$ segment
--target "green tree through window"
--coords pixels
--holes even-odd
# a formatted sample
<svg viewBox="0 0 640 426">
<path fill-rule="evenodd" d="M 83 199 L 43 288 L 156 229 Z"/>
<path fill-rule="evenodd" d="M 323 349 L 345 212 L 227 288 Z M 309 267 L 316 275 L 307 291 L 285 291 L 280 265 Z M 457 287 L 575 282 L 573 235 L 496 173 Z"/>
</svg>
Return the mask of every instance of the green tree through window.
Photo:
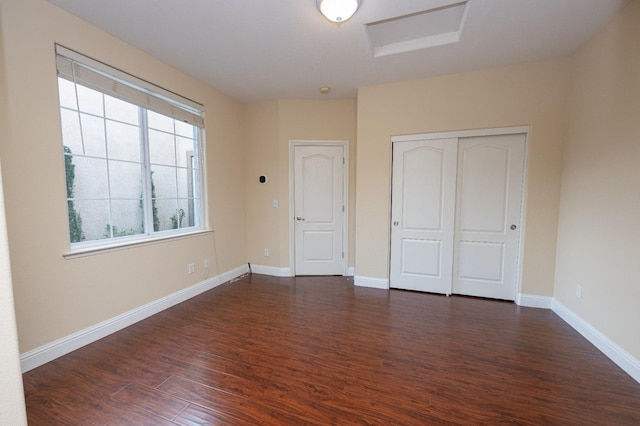
<svg viewBox="0 0 640 426">
<path fill-rule="evenodd" d="M 76 211 L 73 200 L 74 194 L 75 166 L 73 163 L 72 152 L 70 148 L 65 145 L 64 150 L 65 173 L 66 177 L 66 188 L 68 208 L 68 216 L 70 236 L 71 242 L 79 242 L 85 239 L 82 230 L 82 220 L 79 212 Z"/>
</svg>

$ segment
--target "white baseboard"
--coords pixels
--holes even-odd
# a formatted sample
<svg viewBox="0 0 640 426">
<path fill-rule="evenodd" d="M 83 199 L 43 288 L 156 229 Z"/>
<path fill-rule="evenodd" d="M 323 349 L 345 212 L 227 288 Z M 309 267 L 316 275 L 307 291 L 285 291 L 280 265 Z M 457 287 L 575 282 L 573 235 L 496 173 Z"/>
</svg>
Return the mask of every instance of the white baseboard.
<svg viewBox="0 0 640 426">
<path fill-rule="evenodd" d="M 290 268 L 285 268 L 257 265 L 251 264 L 251 272 L 253 273 L 266 275 L 278 277 L 289 277 L 293 276 L 292 272 Z"/>
<path fill-rule="evenodd" d="M 226 272 L 222 273 L 216 277 L 210 278 L 220 281 L 216 284 L 212 288 L 218 285 L 226 283 L 235 279 L 245 274 L 249 273 L 249 268 L 247 264 L 245 264 Z M 202 283 L 195 285 L 197 286 L 202 284 Z M 195 294 L 192 297 L 202 292 Z"/>
<path fill-rule="evenodd" d="M 153 315 L 242 275 L 248 273 L 248 266 L 244 265 L 219 275 L 139 307 L 47 344 L 24 353 L 20 356 L 22 372 L 26 372 L 66 354 L 98 340 Z"/>
<path fill-rule="evenodd" d="M 554 299 L 552 305 L 551 309 L 566 322 L 627 373 L 640 384 L 640 361 L 620 347 L 603 334 L 561 303 Z"/>
<path fill-rule="evenodd" d="M 552 297 L 533 295 L 518 293 L 516 297 L 515 303 L 520 306 L 547 309 L 551 309 L 552 305 L 553 299 Z"/>
<path fill-rule="evenodd" d="M 266 275 L 280 277 L 293 277 L 294 275 L 291 268 L 283 268 L 267 266 L 257 265 L 251 264 L 251 270 L 253 273 Z M 354 267 L 349 267 L 346 272 L 345 276 L 354 276 Z"/>
<path fill-rule="evenodd" d="M 354 276 L 354 285 L 357 286 L 374 288 L 381 289 L 389 289 L 389 280 L 387 279 L 376 278 L 359 276 Z"/>
<path fill-rule="evenodd" d="M 345 276 L 352 277 L 355 275 L 355 271 L 354 267 L 348 267 Z"/>
</svg>

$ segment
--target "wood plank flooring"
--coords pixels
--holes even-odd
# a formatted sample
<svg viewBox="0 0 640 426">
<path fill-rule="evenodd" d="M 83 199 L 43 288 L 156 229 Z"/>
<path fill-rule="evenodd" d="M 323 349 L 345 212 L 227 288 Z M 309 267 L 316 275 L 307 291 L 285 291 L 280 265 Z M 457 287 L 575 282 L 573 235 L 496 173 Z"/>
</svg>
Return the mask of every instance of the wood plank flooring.
<svg viewBox="0 0 640 426">
<path fill-rule="evenodd" d="M 352 281 L 342 277 L 277 278 L 255 275 L 221 286 L 101 340 L 24 374 L 24 381 L 29 425 L 306 425 L 559 424 L 640 425 L 640 386 L 551 311 L 519 307 L 505 302 L 353 287 Z"/>
</svg>

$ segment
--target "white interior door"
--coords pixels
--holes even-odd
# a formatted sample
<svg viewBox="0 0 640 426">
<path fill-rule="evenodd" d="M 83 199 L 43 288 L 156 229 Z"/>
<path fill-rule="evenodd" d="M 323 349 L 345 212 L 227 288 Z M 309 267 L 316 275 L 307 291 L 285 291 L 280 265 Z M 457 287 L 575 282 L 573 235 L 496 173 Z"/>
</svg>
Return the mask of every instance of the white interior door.
<svg viewBox="0 0 640 426">
<path fill-rule="evenodd" d="M 344 146 L 328 145 L 324 146 L 294 146 L 294 254 L 296 275 L 342 275 L 345 271 L 345 262 L 343 250 L 344 209 Z"/>
<path fill-rule="evenodd" d="M 460 139 L 458 146 L 458 163 L 455 242 L 453 293 L 492 298 L 511 300 L 515 299 L 518 266 L 524 158 L 525 134 L 513 135 L 487 136 Z"/>
<path fill-rule="evenodd" d="M 451 292 L 456 177 L 457 139 L 441 139 L 393 143 L 391 252 L 390 271 L 390 287 L 447 294 Z"/>
</svg>

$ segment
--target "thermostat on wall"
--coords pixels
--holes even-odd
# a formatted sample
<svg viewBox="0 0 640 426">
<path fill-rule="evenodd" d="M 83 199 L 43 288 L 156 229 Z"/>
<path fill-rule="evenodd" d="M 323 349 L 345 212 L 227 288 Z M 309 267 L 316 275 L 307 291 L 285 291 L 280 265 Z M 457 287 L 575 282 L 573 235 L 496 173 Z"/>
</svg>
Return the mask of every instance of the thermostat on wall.
<svg viewBox="0 0 640 426">
<path fill-rule="evenodd" d="M 263 184 L 267 183 L 268 179 L 269 178 L 265 175 L 261 175 L 260 177 L 259 175 L 259 181 L 262 185 Z"/>
</svg>

